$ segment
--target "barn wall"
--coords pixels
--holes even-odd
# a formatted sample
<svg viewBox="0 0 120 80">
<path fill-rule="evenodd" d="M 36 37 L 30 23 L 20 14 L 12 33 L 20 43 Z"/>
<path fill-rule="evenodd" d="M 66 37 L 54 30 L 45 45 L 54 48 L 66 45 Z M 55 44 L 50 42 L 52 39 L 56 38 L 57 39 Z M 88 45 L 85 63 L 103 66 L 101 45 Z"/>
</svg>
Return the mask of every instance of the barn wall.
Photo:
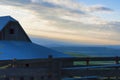
<svg viewBox="0 0 120 80">
<path fill-rule="evenodd" d="M 25 63 L 20 64 L 22 63 L 17 63 L 16 66 L 18 68 L 22 68 L 20 67 L 24 68 L 26 67 L 33 68 L 44 68 L 48 67 L 48 63 L 47 62 L 45 63 L 46 62 L 41 62 L 29 63 L 25 62 Z M 29 64 L 29 66 L 26 66 L 26 64 Z"/>
<path fill-rule="evenodd" d="M 9 22 L 2 31 L 3 35 L 3 40 L 9 40 L 22 41 L 27 41 L 32 42 L 30 40 L 22 28 L 18 22 Z M 10 29 L 14 29 L 14 34 L 10 34 Z"/>
</svg>

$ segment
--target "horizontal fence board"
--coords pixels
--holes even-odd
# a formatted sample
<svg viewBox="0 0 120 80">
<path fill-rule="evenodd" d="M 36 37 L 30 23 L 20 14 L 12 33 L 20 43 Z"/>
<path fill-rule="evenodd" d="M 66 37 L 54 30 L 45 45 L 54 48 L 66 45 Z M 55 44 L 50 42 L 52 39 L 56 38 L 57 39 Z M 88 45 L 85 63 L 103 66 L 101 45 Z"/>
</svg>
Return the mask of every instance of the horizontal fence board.
<svg viewBox="0 0 120 80">
<path fill-rule="evenodd" d="M 120 78 L 120 70 L 118 69 L 102 70 L 97 69 L 99 70 L 86 70 L 82 69 L 84 70 L 64 70 L 62 71 L 62 75 L 63 77 L 76 76 L 94 76 L 107 77 L 114 77 L 119 76 Z"/>
<path fill-rule="evenodd" d="M 49 60 L 55 61 L 59 61 L 63 62 L 64 60 L 65 62 L 69 61 L 67 62 L 72 61 L 70 62 L 77 61 L 88 61 L 86 60 L 93 61 L 113 61 L 120 60 L 120 57 L 76 57 L 78 58 L 74 57 L 70 57 L 72 58 L 54 58 L 40 59 L 29 59 L 19 60 L 15 59 L 11 60 L 0 60 L 0 63 L 12 63 L 14 60 L 14 62 L 23 63 L 27 63 L 25 62 L 29 63 L 40 62 L 49 62 Z"/>
<path fill-rule="evenodd" d="M 13 76 L 37 76 L 46 75 L 46 73 L 48 73 L 47 69 L 42 68 L 38 69 L 33 68 L 35 69 L 25 68 L 11 68 L 9 69 L 0 69 L 0 75 Z"/>
<path fill-rule="evenodd" d="M 59 76 L 63 77 L 76 76 L 92 76 L 109 77 L 114 77 L 119 76 L 120 78 L 120 69 L 117 68 L 115 68 L 120 66 L 120 64 L 116 65 L 114 65 L 118 63 L 119 63 L 120 57 L 82 57 L 78 58 L 72 57 L 74 58 L 56 58 L 40 59 L 36 59 L 20 60 L 15 59 L 11 60 L 1 60 L 0 62 L 0 66 L 2 66 L 8 64 L 15 65 L 13 64 L 18 64 L 23 65 L 27 63 L 27 64 L 38 63 L 43 63 L 49 67 L 40 68 L 40 66 L 37 68 L 12 68 L 4 69 L 0 69 L 0 75 L 15 76 L 38 76 L 47 75 L 49 74 L 49 70 L 53 72 L 53 74 L 57 74 L 54 72 L 58 72 Z M 92 65 L 91 64 L 89 69 L 72 69 L 72 68 L 70 69 L 71 66 L 74 66 L 73 62 L 77 61 L 86 61 L 87 64 L 87 61 L 104 61 L 102 62 L 107 61 L 115 61 L 115 64 L 111 66 L 107 70 L 108 64 L 105 64 L 107 65 L 101 68 L 105 68 L 104 69 L 97 69 L 99 68 L 100 68 L 100 66 L 96 67 L 98 68 L 96 69 L 94 69 L 93 65 Z M 89 65 L 87 65 L 83 68 L 88 67 L 89 67 Z M 68 69 L 63 69 L 65 68 L 70 68 Z M 79 65 L 78 67 L 80 67 Z M 92 70 L 91 68 L 92 67 Z M 56 71 L 57 70 L 59 71 Z"/>
</svg>

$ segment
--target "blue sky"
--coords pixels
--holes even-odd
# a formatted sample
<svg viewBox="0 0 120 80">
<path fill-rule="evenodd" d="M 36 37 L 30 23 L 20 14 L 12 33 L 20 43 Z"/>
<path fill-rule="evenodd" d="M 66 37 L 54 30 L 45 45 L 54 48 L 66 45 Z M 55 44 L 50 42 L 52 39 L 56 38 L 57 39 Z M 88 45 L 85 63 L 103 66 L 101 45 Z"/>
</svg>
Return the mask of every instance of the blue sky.
<svg viewBox="0 0 120 80">
<path fill-rule="evenodd" d="M 110 8 L 111 9 L 118 12 L 119 11 L 120 13 L 120 5 L 119 7 L 120 0 L 77 0 L 88 5 L 96 5 L 96 4 L 100 5 L 98 4 L 103 5 Z M 114 15 L 113 17 L 111 16 L 113 18 L 119 20 L 120 18 L 119 14 Z M 106 16 L 106 14 L 102 14 L 104 15 L 108 18 L 109 21 L 109 16 L 107 17 L 108 13 Z"/>
<path fill-rule="evenodd" d="M 91 44 L 96 44 L 115 45 L 119 45 L 120 43 L 120 36 L 119 38 L 120 32 L 119 34 L 120 28 L 120 9 L 119 5 L 120 1 L 118 0 L 1 0 L 0 5 L 0 16 L 3 16 L 10 15 L 18 20 L 21 24 L 25 30 L 29 35 L 31 37 L 37 36 L 37 38 L 44 38 L 66 42 Z"/>
</svg>

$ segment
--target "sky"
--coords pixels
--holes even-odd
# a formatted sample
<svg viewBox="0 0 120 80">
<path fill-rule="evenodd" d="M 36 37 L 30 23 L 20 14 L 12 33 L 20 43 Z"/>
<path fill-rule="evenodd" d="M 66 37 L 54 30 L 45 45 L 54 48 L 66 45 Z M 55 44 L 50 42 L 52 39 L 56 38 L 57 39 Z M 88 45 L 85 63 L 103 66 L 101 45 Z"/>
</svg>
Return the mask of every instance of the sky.
<svg viewBox="0 0 120 80">
<path fill-rule="evenodd" d="M 41 39 L 42 38 L 47 38 L 47 39 L 72 43 L 93 44 L 113 45 L 120 45 L 120 32 L 120 5 L 119 7 L 120 0 L 0 0 L 0 16 L 5 16 L 9 15 L 13 17 L 20 22 L 20 23 L 24 29 L 31 38 L 33 37 L 37 37 L 38 40 L 35 41 L 37 41 Z"/>
</svg>

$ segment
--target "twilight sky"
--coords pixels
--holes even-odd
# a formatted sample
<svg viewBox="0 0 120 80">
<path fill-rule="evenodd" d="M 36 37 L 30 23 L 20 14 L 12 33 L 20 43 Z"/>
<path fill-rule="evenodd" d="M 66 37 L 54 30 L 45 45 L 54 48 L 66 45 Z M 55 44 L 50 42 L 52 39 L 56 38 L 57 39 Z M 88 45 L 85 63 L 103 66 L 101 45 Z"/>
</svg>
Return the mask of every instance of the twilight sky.
<svg viewBox="0 0 120 80">
<path fill-rule="evenodd" d="M 21 24 L 25 30 L 30 36 L 34 36 L 47 38 L 75 43 L 83 43 L 102 44 L 119 45 L 120 43 L 120 8 L 119 3 L 120 5 L 120 0 L 0 0 L 0 16 L 3 16 L 10 15 L 18 20 Z"/>
</svg>

